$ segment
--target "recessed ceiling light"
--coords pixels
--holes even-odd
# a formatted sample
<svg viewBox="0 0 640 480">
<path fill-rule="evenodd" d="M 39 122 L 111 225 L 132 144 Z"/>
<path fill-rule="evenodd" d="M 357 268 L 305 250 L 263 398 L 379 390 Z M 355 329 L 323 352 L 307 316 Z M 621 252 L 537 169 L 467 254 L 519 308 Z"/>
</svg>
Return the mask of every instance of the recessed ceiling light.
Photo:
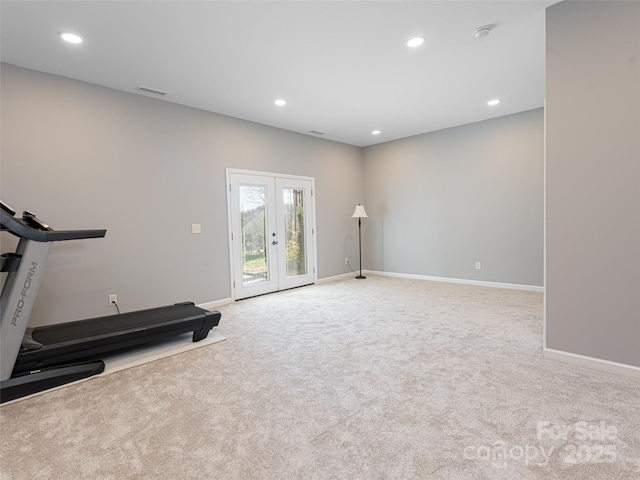
<svg viewBox="0 0 640 480">
<path fill-rule="evenodd" d="M 275 101 L 275 105 L 280 106 L 285 106 L 287 104 L 286 100 L 282 99 L 279 99 Z"/>
<path fill-rule="evenodd" d="M 76 34 L 68 32 L 60 32 L 59 34 L 60 38 L 61 38 L 67 42 L 77 44 L 82 43 L 82 38 Z"/>
<path fill-rule="evenodd" d="M 498 105 L 502 101 L 499 99 L 494 99 L 487 102 L 487 105 L 492 106 Z"/>
<path fill-rule="evenodd" d="M 412 48 L 417 47 L 421 45 L 426 41 L 425 37 L 419 36 L 420 37 L 415 37 L 411 39 L 407 42 L 407 46 L 412 47 Z"/>
<path fill-rule="evenodd" d="M 379 130 L 374 130 L 370 133 L 372 133 L 372 135 L 378 135 L 382 132 Z"/>
</svg>

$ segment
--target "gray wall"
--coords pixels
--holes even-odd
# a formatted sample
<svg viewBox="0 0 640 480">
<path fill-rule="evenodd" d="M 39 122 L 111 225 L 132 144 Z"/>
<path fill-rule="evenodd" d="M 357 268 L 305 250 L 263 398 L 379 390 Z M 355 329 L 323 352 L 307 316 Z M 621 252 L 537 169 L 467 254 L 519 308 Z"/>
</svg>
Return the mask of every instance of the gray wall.
<svg viewBox="0 0 640 480">
<path fill-rule="evenodd" d="M 59 243 L 53 249 L 32 318 L 33 326 L 113 313 L 107 302 L 107 294 L 117 293 L 121 309 L 127 311 L 187 300 L 202 303 L 230 297 L 225 172 L 227 167 L 316 177 L 318 278 L 345 273 L 344 256 L 356 256 L 357 227 L 350 217 L 355 205 L 363 199 L 361 149 L 97 86 L 2 64 L 0 197 L 15 208 L 32 210 L 56 229 L 107 228 L 106 239 Z M 13 251 L 15 241 L 10 235 L 2 233 L 2 252 Z M 191 235 L 191 223 L 202 223 L 202 235 Z"/>
<path fill-rule="evenodd" d="M 538 109 L 408 138 L 366 148 L 364 152 L 364 164 L 367 218 L 365 227 L 367 240 L 364 250 L 367 268 L 380 271 L 538 286 L 543 285 L 543 185 L 544 145 L 543 109 Z M 482 270 L 475 270 L 476 261 L 481 261 Z"/>
<path fill-rule="evenodd" d="M 640 366 L 640 2 L 563 2 L 547 9 L 547 92 L 546 115 L 547 208 L 546 341 L 548 348 L 636 366 Z"/>
</svg>

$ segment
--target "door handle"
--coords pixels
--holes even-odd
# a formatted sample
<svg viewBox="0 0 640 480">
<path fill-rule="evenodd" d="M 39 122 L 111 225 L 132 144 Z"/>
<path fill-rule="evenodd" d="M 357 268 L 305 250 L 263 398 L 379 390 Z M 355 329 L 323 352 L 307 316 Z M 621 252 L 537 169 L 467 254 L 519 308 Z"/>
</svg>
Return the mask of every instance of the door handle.
<svg viewBox="0 0 640 480">
<path fill-rule="evenodd" d="M 273 242 L 272 240 L 272 245 L 274 245 L 278 244 L 278 242 L 274 240 Z"/>
</svg>

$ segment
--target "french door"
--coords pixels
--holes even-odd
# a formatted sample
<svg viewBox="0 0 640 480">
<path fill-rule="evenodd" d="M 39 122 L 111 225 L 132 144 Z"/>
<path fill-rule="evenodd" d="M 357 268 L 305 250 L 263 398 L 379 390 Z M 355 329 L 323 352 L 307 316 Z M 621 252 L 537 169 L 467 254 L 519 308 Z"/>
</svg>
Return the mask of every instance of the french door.
<svg viewBox="0 0 640 480">
<path fill-rule="evenodd" d="M 231 241 L 231 256 L 232 298 L 239 299 L 315 283 L 315 235 L 313 193 L 313 179 L 305 177 L 281 176 L 251 172 L 244 173 L 227 169 L 229 217 L 229 226 Z"/>
</svg>

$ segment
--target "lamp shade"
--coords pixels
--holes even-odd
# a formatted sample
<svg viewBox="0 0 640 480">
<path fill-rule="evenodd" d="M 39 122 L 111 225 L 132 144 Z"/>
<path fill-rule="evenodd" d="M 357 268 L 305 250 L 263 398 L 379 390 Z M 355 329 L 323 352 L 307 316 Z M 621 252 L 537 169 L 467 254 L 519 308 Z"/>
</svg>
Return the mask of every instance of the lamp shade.
<svg viewBox="0 0 640 480">
<path fill-rule="evenodd" d="M 355 210 L 352 216 L 352 218 L 364 218 L 368 217 L 364 208 L 365 207 L 360 204 L 358 204 L 355 208 Z"/>
</svg>

